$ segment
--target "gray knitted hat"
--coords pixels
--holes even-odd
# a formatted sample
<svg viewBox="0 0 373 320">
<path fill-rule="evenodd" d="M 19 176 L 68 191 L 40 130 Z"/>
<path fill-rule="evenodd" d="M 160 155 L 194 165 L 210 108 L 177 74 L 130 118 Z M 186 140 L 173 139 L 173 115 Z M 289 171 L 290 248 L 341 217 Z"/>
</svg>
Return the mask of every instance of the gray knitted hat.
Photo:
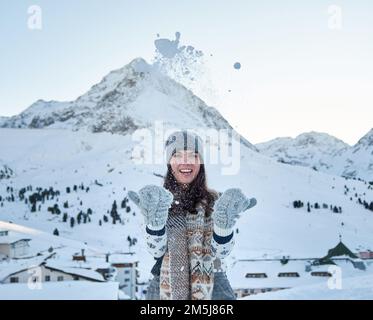
<svg viewBox="0 0 373 320">
<path fill-rule="evenodd" d="M 173 154 L 181 150 L 192 150 L 199 154 L 201 162 L 203 164 L 203 155 L 204 157 L 203 144 L 202 139 L 195 133 L 184 130 L 182 131 L 177 131 L 171 134 L 167 139 L 165 143 L 165 146 L 167 161 L 168 164 Z"/>
</svg>

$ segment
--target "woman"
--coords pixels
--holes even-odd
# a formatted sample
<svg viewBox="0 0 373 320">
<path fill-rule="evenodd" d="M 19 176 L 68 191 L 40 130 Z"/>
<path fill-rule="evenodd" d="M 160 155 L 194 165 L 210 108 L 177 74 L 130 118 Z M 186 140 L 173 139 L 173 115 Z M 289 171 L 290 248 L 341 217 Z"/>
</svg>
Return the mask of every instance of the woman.
<svg viewBox="0 0 373 320">
<path fill-rule="evenodd" d="M 146 298 L 152 300 L 156 299 L 167 300 L 217 300 L 236 299 L 224 271 L 220 269 L 221 260 L 229 255 L 234 245 L 233 230 L 238 214 L 256 205 L 256 198 L 249 199 L 238 189 L 229 189 L 220 196 L 215 192 L 207 188 L 205 168 L 203 161 L 203 148 L 201 138 L 194 134 L 186 131 L 177 131 L 170 135 L 166 142 L 167 170 L 163 188 L 155 185 L 149 185 L 142 188 L 138 194 L 132 191 L 128 194 L 130 198 L 140 208 L 145 219 L 146 227 L 145 234 L 148 251 L 152 254 L 157 261 L 152 269 L 153 278 L 149 286 Z"/>
</svg>

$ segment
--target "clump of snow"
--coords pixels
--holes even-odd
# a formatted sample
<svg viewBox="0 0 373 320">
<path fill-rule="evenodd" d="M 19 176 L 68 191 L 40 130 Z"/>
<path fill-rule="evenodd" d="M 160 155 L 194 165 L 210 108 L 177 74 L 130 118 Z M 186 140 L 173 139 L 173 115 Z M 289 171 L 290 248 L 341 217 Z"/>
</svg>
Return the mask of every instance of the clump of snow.
<svg viewBox="0 0 373 320">
<path fill-rule="evenodd" d="M 234 63 L 234 67 L 233 65 L 234 69 L 238 70 L 241 69 L 241 63 L 239 62 Z"/>
<path fill-rule="evenodd" d="M 156 49 L 153 65 L 155 68 L 178 82 L 192 90 L 199 84 L 205 76 L 207 72 L 204 60 L 204 52 L 190 45 L 180 45 L 180 39 L 181 35 L 180 32 L 175 32 L 175 40 L 172 40 L 165 38 L 156 39 L 154 42 Z"/>
<path fill-rule="evenodd" d="M 182 51 L 179 47 L 180 32 L 176 32 L 175 35 L 176 39 L 175 40 L 163 39 L 158 39 L 154 41 L 154 43 L 158 51 L 162 56 L 166 58 L 170 58 L 170 59 L 174 57 Z"/>
</svg>

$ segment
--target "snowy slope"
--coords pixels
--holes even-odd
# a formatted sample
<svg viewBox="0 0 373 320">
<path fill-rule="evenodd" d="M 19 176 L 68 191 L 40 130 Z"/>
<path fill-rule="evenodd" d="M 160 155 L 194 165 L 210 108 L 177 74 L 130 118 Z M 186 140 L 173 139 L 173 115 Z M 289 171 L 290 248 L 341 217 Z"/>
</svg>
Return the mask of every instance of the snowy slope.
<svg viewBox="0 0 373 320">
<path fill-rule="evenodd" d="M 333 174 L 354 178 L 360 178 L 371 182 L 373 178 L 373 148 L 372 144 L 373 138 L 373 128 L 354 146 L 350 146 L 342 141 L 326 133 L 314 132 L 315 131 L 300 134 L 296 138 L 286 137 L 282 137 L 271 140 L 267 142 L 256 144 L 261 153 L 271 157 L 281 162 L 293 165 L 299 165 L 309 167 L 313 169 Z"/>
<path fill-rule="evenodd" d="M 11 164 L 19 174 L 13 179 L 0 181 L 0 195 L 4 197 L 8 194 L 6 190 L 9 185 L 17 191 L 30 184 L 48 188 L 50 186 L 61 191 L 58 203 L 69 202 L 69 208 L 63 210 L 73 217 L 81 210 L 86 211 L 88 207 L 93 210 L 92 222 L 71 227 L 68 223 L 64 223 L 61 216 L 53 215 L 47 211 L 47 207 L 53 205 L 57 200 L 47 201 L 40 210 L 32 214 L 28 205 L 19 201 L 12 202 L 6 201 L 0 209 L 0 220 L 10 221 L 46 231 L 50 233 L 57 227 L 63 237 L 85 242 L 90 246 L 112 252 L 129 251 L 127 236 L 138 238 L 138 242 L 130 249 L 139 254 L 141 263 L 142 276 L 146 278 L 152 264 L 151 256 L 146 253 L 143 232 L 142 218 L 139 214 L 133 215 L 137 210 L 130 202 L 131 212 L 118 209 L 124 223 L 114 225 L 109 222 L 99 226 L 99 221 L 111 206 L 115 199 L 119 205 L 129 189 L 137 190 L 147 183 L 162 184 L 162 179 L 158 176 L 165 173 L 165 167 L 154 165 L 135 165 L 131 160 L 131 150 L 133 143 L 128 136 L 99 133 L 94 134 L 82 131 L 29 129 L 0 129 L 0 148 L 4 161 Z M 221 176 L 220 165 L 207 165 L 208 180 L 211 187 L 221 191 L 233 186 L 241 187 L 246 194 L 257 198 L 259 204 L 243 216 L 238 224 L 239 232 L 236 236 L 236 246 L 230 258 L 232 261 L 236 259 L 291 256 L 296 257 L 320 257 L 337 243 L 339 234 L 343 236 L 344 242 L 354 251 L 372 249 L 373 214 L 358 203 L 354 193 L 367 201 L 373 201 L 373 190 L 363 182 L 322 173 L 303 167 L 283 164 L 242 146 L 241 155 L 241 167 L 238 175 L 228 176 Z M 343 210 L 342 214 L 336 214 L 328 209 L 317 209 L 307 212 L 306 208 L 296 209 L 292 208 L 292 201 L 297 200 L 324 203 L 341 206 Z M 91 188 L 89 192 L 81 191 L 66 193 L 66 187 L 81 183 Z M 345 184 L 350 188 L 349 194 L 345 194 Z M 95 184 L 96 179 L 101 185 Z"/>
</svg>

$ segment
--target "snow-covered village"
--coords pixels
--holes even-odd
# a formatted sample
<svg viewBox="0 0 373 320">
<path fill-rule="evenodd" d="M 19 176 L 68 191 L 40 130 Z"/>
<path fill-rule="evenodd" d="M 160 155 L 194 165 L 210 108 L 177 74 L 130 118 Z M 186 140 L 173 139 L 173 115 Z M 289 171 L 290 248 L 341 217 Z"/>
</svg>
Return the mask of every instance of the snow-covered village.
<svg viewBox="0 0 373 320">
<path fill-rule="evenodd" d="M 309 120 L 310 125 L 290 137 L 280 132 L 269 139 L 259 139 L 244 130 L 256 121 L 248 106 L 242 105 L 230 115 L 227 109 L 217 107 L 202 91 L 206 86 L 195 79 L 201 76 L 202 57 L 214 57 L 187 44 L 193 36 L 177 32 L 164 37 L 158 34 L 152 44 L 152 52 L 143 58 L 144 51 L 133 48 L 126 55 L 91 74 L 90 82 L 80 79 L 79 93 L 62 100 L 60 92 L 51 90 L 56 100 L 38 90 L 39 98 L 12 113 L 0 103 L 0 300 L 146 300 L 152 285 L 154 267 L 158 257 L 149 252 L 152 247 L 149 234 L 160 236 L 163 229 L 150 230 L 143 210 L 130 194 L 148 185 L 164 186 L 168 166 L 155 158 L 164 156 L 164 139 L 175 130 L 189 130 L 199 133 L 219 133 L 216 140 L 203 136 L 204 150 L 230 150 L 231 154 L 204 163 L 209 188 L 221 194 L 231 188 L 239 188 L 248 199 L 255 199 L 249 210 L 243 211 L 232 228 L 233 245 L 231 251 L 214 266 L 214 272 L 224 272 L 233 291 L 234 299 L 246 300 L 359 299 L 373 299 L 373 126 L 367 127 L 354 143 L 332 134 L 333 129 L 320 131 L 316 123 Z M 246 60 L 232 58 L 222 100 L 215 100 L 217 105 L 242 101 L 228 96 L 234 94 L 235 73 L 241 72 Z M 264 115 L 270 122 L 261 124 L 257 132 L 274 129 L 278 121 L 292 117 L 281 113 Z M 143 149 L 139 148 L 145 136 L 155 138 Z M 22 95 L 21 89 L 13 88 L 13 96 Z M 363 118 L 372 119 L 370 106 Z M 163 295 L 167 285 L 161 281 L 160 290 Z M 75 78 L 76 69 L 67 77 Z M 192 173 L 179 170 L 186 177 Z M 226 140 L 220 133 L 228 133 Z M 159 134 L 162 144 L 157 145 Z"/>
</svg>

